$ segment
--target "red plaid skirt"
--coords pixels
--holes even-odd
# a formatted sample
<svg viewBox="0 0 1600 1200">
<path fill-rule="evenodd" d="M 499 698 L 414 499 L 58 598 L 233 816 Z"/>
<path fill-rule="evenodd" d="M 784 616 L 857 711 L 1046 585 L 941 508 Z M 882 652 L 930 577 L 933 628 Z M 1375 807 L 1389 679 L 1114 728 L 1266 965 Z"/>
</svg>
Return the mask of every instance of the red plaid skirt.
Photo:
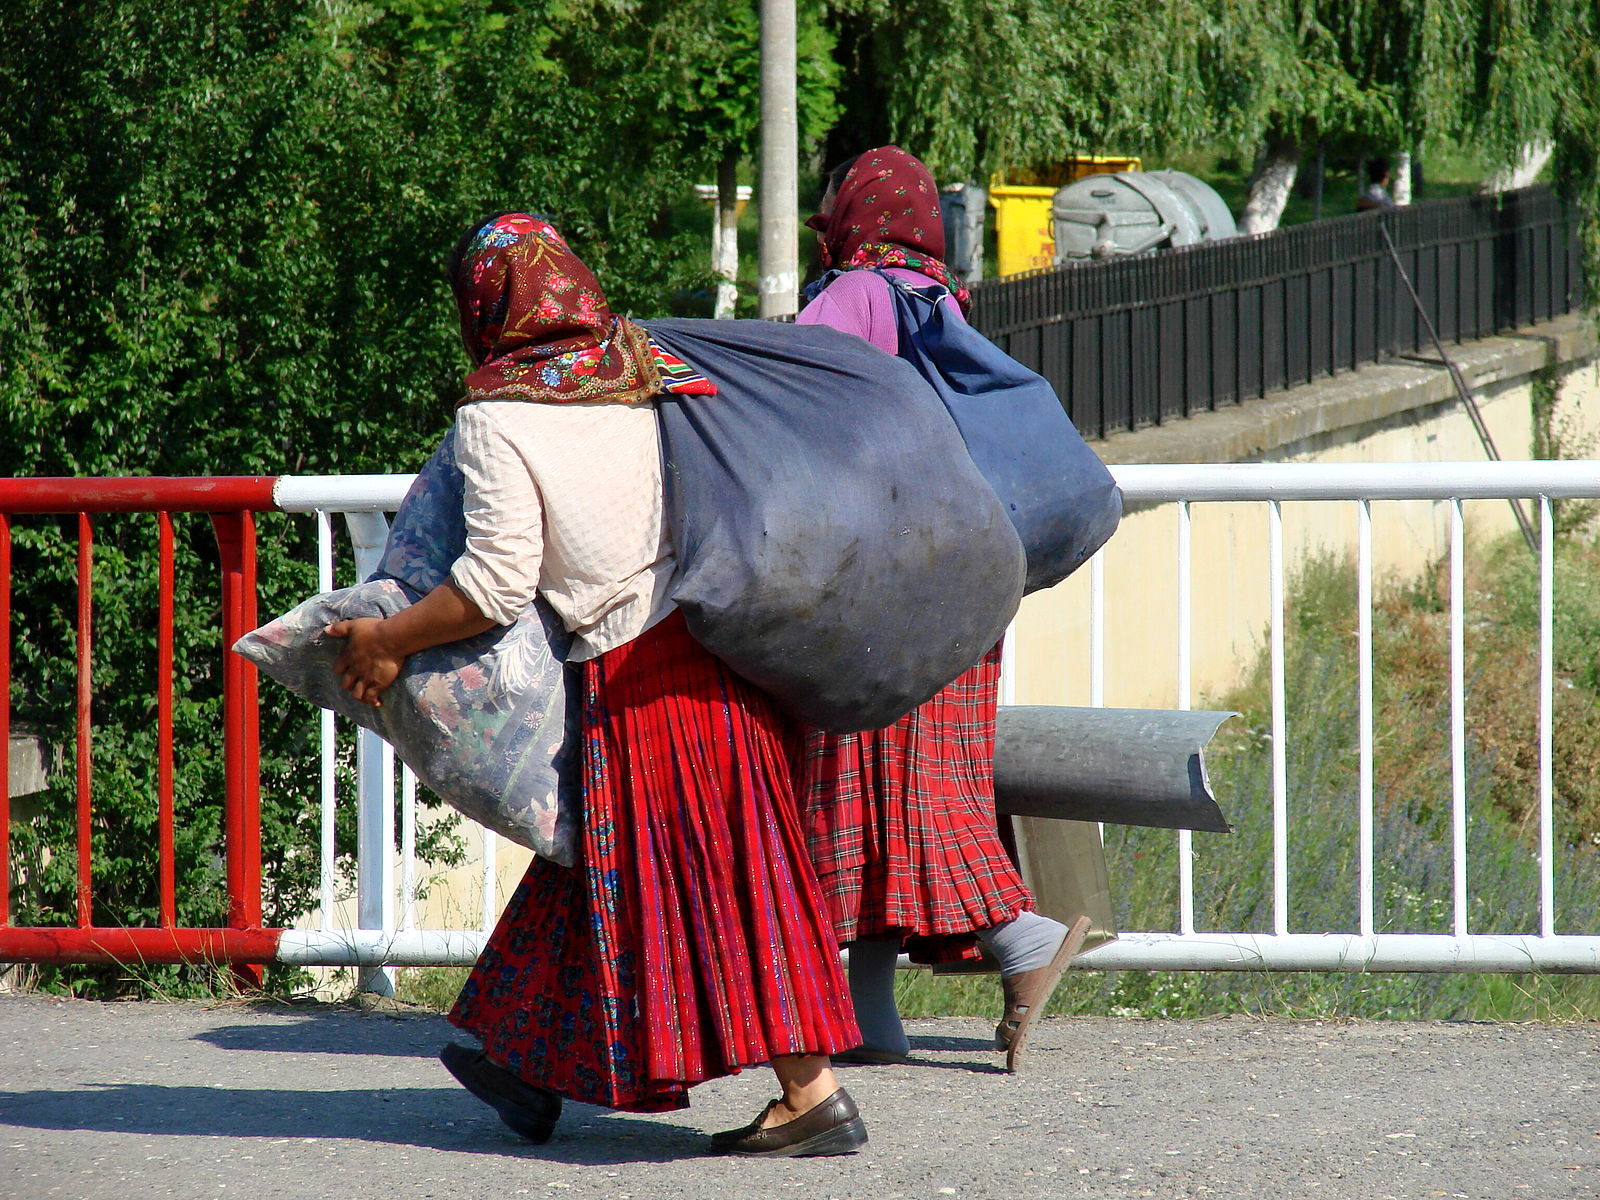
<svg viewBox="0 0 1600 1200">
<path fill-rule="evenodd" d="M 978 957 L 973 931 L 1011 919 L 1035 903 L 999 837 L 995 821 L 992 767 L 1001 652 L 999 645 L 976 666 L 893 726 L 875 732 L 840 735 L 809 731 L 798 790 L 808 829 L 810 853 L 841 944 L 860 937 L 901 934 L 913 959 L 932 962 Z"/>
<path fill-rule="evenodd" d="M 632 642 L 582 665 L 585 792 L 582 864 L 572 870 L 535 858 L 502 916 L 449 1017 L 482 1039 L 487 1056 L 528 1081 L 579 1101 L 632 1111 L 662 1111 L 687 1105 L 687 1087 L 785 1054 L 835 1053 L 861 1041 L 832 934 L 810 865 L 788 770 L 800 733 L 767 696 L 733 674 L 690 637 L 677 614 Z"/>
</svg>

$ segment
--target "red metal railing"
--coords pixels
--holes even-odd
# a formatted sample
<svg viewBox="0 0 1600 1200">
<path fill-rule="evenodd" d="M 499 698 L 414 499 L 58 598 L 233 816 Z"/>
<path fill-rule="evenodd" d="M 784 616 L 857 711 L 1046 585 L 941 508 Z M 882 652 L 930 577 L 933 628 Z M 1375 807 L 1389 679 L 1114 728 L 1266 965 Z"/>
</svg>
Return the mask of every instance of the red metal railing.
<svg viewBox="0 0 1600 1200">
<path fill-rule="evenodd" d="M 0 774 L 8 783 L 0 793 L 0 960 L 46 963 L 230 963 L 246 983 L 260 983 L 260 964 L 275 959 L 282 930 L 262 928 L 257 684 L 254 668 L 228 648 L 257 624 L 255 513 L 274 510 L 274 477 L 225 478 L 0 479 Z M 77 926 L 17 927 L 10 924 L 11 858 L 9 786 L 12 515 L 61 514 L 77 516 L 76 726 Z M 94 516 L 100 513 L 154 513 L 158 525 L 157 700 L 157 762 L 154 789 L 158 812 L 159 926 L 140 928 L 97 927 L 93 923 L 92 813 Z M 171 513 L 198 512 L 210 515 L 221 560 L 221 652 L 223 664 L 225 803 L 228 921 L 226 928 L 179 928 L 176 921 L 173 789 L 174 537 Z"/>
<path fill-rule="evenodd" d="M 9 513 L 0 509 L 0 782 L 0 847 L 0 930 L 9 925 L 11 884 L 10 871 L 10 829 L 11 823 L 10 800 L 10 646 L 11 642 L 10 625 L 11 534 Z"/>
</svg>

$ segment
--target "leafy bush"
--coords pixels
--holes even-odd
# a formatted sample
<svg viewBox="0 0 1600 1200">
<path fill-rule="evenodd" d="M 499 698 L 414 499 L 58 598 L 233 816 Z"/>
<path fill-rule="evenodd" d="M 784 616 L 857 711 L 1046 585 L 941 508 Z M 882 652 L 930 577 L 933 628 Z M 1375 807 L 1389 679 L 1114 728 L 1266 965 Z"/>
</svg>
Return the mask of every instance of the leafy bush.
<svg viewBox="0 0 1600 1200">
<path fill-rule="evenodd" d="M 388 6 L 284 0 L 199 6 L 128 0 L 93 5 L 93 20 L 53 0 L 15 0 L 0 16 L 0 470 L 22 476 L 205 475 L 391 471 L 416 467 L 444 430 L 463 359 L 438 264 L 467 222 L 497 209 L 530 207 L 553 215 L 608 284 L 616 304 L 652 314 L 705 275 L 699 239 L 659 235 L 661 198 L 683 193 L 696 167 L 641 62 L 649 39 L 602 5 L 573 5 L 559 27 L 542 7 L 473 0 L 413 0 Z M 154 518 L 95 521 L 93 921 L 140 925 L 154 918 Z M 217 553 L 207 520 L 178 518 L 176 711 L 179 924 L 224 924 Z M 72 742 L 76 529 L 71 518 L 16 521 L 13 713 L 59 747 Z M 285 923 L 314 903 L 317 829 L 316 724 L 308 707 L 270 686 L 262 692 L 262 770 L 267 922 Z M 17 924 L 75 921 L 74 790 L 70 767 L 54 777 L 37 820 L 17 830 Z M 259 523 L 262 614 L 283 611 L 314 589 L 314 533 L 308 518 L 265 515 Z M 46 972 L 45 982 L 105 996 L 129 987 L 121 970 Z M 420 852 L 446 863 L 457 855 L 448 829 L 437 829 Z M 159 984 L 172 991 L 207 974 L 165 972 Z M 352 847 L 353 815 L 341 814 L 340 853 Z"/>
</svg>

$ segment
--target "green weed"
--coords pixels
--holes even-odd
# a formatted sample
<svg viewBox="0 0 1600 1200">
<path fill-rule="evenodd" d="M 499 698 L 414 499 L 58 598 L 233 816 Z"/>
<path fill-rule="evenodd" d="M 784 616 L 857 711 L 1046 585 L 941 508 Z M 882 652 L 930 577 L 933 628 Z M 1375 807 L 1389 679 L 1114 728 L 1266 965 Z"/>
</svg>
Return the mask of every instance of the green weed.
<svg viewBox="0 0 1600 1200">
<path fill-rule="evenodd" d="M 420 967 L 402 969 L 396 973 L 395 993 L 398 1000 L 446 1013 L 452 1006 L 468 975 L 468 969 L 463 967 Z"/>
<path fill-rule="evenodd" d="M 1468 928 L 1479 933 L 1537 933 L 1537 570 L 1520 541 L 1505 541 L 1476 557 L 1467 573 L 1466 663 Z M 1412 584 L 1381 589 L 1374 624 L 1375 798 L 1375 923 L 1380 932 L 1446 933 L 1452 929 L 1447 580 L 1437 570 Z M 1354 569 L 1347 561 L 1325 559 L 1308 562 L 1292 588 L 1286 639 L 1290 929 L 1298 933 L 1357 929 L 1357 679 Z M 1295 1016 L 1512 1020 L 1600 1018 L 1600 981 L 1592 978 L 1426 974 L 1085 973 L 1060 990 L 1055 1011 L 1184 1017 L 1239 1012 Z M 1558 929 L 1593 930 L 1600 908 L 1600 652 L 1600 548 L 1570 537 L 1557 546 L 1555 621 L 1556 901 Z M 1271 734 L 1269 665 L 1264 656 L 1243 688 L 1207 703 L 1244 714 L 1219 737 L 1210 761 L 1212 783 L 1236 828 L 1231 836 L 1195 835 L 1196 927 L 1245 933 L 1271 931 Z M 1177 911 L 1177 836 L 1157 830 L 1106 827 L 1106 848 L 1122 929 L 1171 930 Z"/>
</svg>

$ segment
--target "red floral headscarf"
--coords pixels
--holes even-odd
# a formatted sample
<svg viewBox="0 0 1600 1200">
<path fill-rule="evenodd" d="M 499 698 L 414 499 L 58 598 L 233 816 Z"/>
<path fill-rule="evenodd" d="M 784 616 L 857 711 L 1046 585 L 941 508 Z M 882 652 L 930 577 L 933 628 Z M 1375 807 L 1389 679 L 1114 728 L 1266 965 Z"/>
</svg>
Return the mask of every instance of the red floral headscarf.
<svg viewBox="0 0 1600 1200">
<path fill-rule="evenodd" d="M 904 267 L 929 276 L 949 289 L 964 312 L 971 295 L 942 261 L 947 249 L 935 181 L 923 162 L 899 147 L 891 145 L 867 151 L 854 161 L 838 188 L 831 214 L 812 216 L 805 224 L 823 235 L 820 256 L 824 269 L 837 267 L 846 270 L 867 267 Z"/>
<path fill-rule="evenodd" d="M 510 213 L 486 223 L 471 240 L 456 269 L 453 286 L 464 341 L 476 367 L 467 377 L 465 402 L 489 400 L 644 402 L 661 391 L 662 381 L 646 332 L 627 318 L 613 314 L 597 281 L 550 223 L 528 214 Z"/>
</svg>

